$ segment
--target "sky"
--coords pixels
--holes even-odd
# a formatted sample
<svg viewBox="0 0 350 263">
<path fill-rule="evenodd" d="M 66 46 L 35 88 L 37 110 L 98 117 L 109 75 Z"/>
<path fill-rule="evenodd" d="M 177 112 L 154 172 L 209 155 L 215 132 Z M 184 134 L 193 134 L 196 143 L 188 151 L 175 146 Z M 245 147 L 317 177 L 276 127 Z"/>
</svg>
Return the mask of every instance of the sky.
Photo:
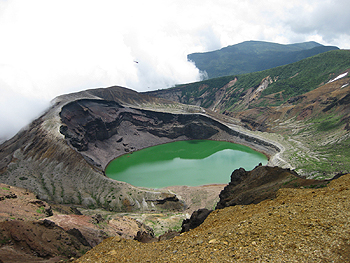
<svg viewBox="0 0 350 263">
<path fill-rule="evenodd" d="M 0 141 L 11 137 L 50 106 L 51 100 L 60 95 L 87 89 L 117 85 L 140 91 L 168 88 L 178 84 L 199 81 L 203 76 L 192 62 L 186 61 L 189 53 L 210 51 L 251 40 L 267 41 L 285 44 L 314 41 L 324 45 L 332 45 L 344 49 L 350 49 L 350 2 L 346 0 L 291 0 L 287 1 L 271 0 L 127 0 L 0 0 Z"/>
</svg>

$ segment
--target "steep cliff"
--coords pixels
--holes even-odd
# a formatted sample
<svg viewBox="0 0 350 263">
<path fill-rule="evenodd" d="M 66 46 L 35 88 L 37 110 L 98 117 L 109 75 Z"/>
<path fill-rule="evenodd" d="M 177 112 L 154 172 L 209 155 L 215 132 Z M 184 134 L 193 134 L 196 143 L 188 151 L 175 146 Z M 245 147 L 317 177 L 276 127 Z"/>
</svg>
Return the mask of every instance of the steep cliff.
<svg viewBox="0 0 350 263">
<path fill-rule="evenodd" d="M 229 206 L 242 205 L 256 204 L 264 200 L 275 198 L 278 190 L 282 188 L 318 188 L 326 187 L 329 181 L 323 180 L 306 179 L 299 176 L 296 172 L 289 169 L 285 169 L 278 167 L 258 166 L 249 172 L 242 168 L 235 170 L 231 175 L 231 179 L 228 185 L 223 189 L 219 195 L 220 199 L 216 206 L 216 209 L 221 209 Z"/>
</svg>

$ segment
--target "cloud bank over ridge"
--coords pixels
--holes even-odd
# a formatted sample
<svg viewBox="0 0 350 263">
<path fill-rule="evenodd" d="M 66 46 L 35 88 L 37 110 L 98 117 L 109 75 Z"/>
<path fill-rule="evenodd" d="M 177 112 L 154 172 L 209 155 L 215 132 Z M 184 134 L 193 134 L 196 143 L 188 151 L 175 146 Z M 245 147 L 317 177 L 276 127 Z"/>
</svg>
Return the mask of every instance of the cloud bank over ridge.
<svg viewBox="0 0 350 263">
<path fill-rule="evenodd" d="M 249 40 L 261 40 L 287 44 L 313 40 L 325 45 L 335 45 L 341 48 L 350 48 L 350 15 L 350 6 L 345 0 L 321 1 L 310 0 L 285 2 L 276 0 L 258 1 L 254 0 L 242 1 L 217 0 L 169 1 L 152 0 L 148 1 L 135 0 L 125 1 L 99 0 L 59 0 L 0 0 L 0 34 L 2 38 L 0 45 L 0 138 L 8 138 L 43 111 L 54 97 L 66 93 L 90 88 L 117 85 L 124 86 L 139 91 L 143 91 L 170 87 L 176 84 L 197 81 L 201 79 L 201 74 L 193 64 L 187 61 L 187 54 L 195 52 L 203 52 L 217 49 Z"/>
</svg>

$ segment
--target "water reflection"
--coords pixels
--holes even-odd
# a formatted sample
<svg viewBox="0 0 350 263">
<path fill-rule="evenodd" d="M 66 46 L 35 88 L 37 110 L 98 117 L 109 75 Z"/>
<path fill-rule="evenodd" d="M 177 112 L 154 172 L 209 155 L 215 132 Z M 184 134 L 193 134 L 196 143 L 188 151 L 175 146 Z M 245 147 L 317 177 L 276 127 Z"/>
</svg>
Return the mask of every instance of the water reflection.
<svg viewBox="0 0 350 263">
<path fill-rule="evenodd" d="M 247 170 L 251 170 L 260 162 L 266 165 L 267 161 L 266 156 L 247 147 L 227 142 L 223 142 L 204 140 L 197 140 L 193 141 L 180 141 L 156 146 L 148 148 L 129 154 L 124 155 L 112 161 L 108 166 L 106 170 L 106 175 L 113 179 L 127 182 L 133 185 L 138 186 L 157 188 L 175 185 L 186 185 L 193 186 L 217 183 L 228 183 L 233 170 L 242 167 Z"/>
</svg>

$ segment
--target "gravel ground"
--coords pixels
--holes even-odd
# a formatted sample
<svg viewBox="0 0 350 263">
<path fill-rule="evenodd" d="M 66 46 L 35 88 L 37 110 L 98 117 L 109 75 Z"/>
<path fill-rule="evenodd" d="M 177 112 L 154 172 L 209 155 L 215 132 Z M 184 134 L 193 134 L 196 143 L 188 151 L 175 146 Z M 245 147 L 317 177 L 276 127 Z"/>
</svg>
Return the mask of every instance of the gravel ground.
<svg viewBox="0 0 350 263">
<path fill-rule="evenodd" d="M 256 205 L 230 207 L 211 213 L 205 222 L 200 226 L 171 240 L 154 243 L 141 243 L 116 237 L 108 239 L 87 253 L 75 262 L 348 262 L 350 258 L 350 226 L 349 222 L 350 210 L 349 200 L 350 194 L 350 173 L 338 179 L 331 182 L 328 187 L 319 189 L 280 189 L 276 199 L 264 201 Z"/>
</svg>

